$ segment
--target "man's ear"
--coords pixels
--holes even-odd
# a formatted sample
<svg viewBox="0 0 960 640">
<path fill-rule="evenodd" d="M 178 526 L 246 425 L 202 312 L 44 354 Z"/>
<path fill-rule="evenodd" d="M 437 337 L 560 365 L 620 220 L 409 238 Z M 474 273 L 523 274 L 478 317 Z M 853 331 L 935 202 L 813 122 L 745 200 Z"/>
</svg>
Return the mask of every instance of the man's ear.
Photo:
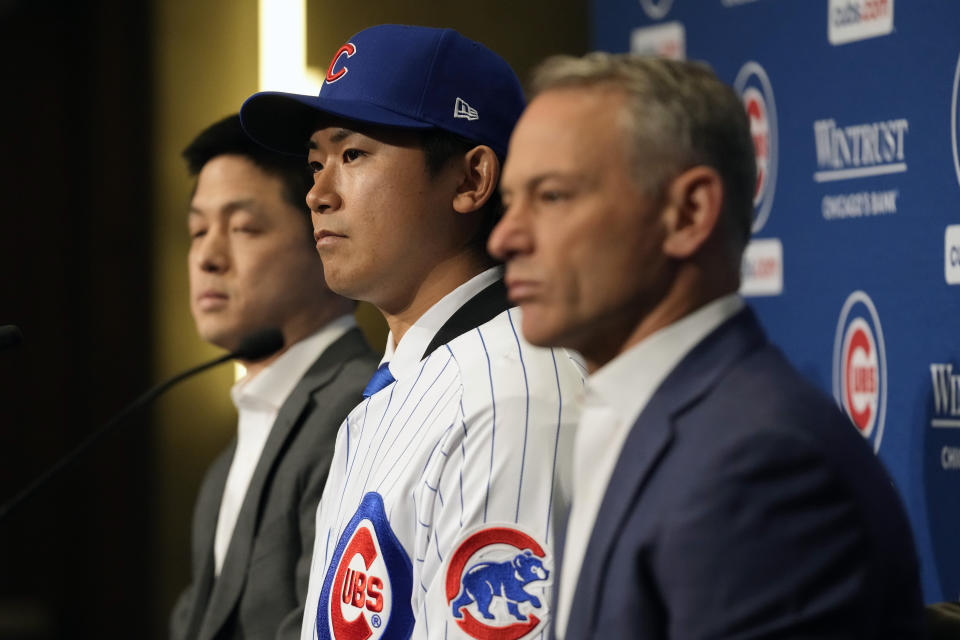
<svg viewBox="0 0 960 640">
<path fill-rule="evenodd" d="M 479 145 L 470 150 L 463 158 L 462 170 L 462 176 L 452 203 L 454 210 L 460 213 L 470 213 L 478 210 L 486 203 L 497 188 L 500 172 L 500 163 L 495 153 L 489 146 Z"/>
<path fill-rule="evenodd" d="M 665 255 L 677 259 L 687 259 L 694 255 L 710 237 L 720 224 L 720 215 L 723 205 L 723 185 L 719 174 L 712 168 L 705 166 L 696 166 L 677 176 L 668 186 L 664 222 L 666 235 L 664 241 L 663 248 Z"/>
</svg>

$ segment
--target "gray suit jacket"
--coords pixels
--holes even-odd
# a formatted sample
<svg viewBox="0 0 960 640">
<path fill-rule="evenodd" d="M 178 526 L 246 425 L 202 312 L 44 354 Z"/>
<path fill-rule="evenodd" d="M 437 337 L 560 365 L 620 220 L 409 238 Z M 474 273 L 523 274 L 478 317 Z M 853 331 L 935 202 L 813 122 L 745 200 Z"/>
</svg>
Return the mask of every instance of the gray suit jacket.
<svg viewBox="0 0 960 640">
<path fill-rule="evenodd" d="M 314 538 L 316 508 L 321 497 L 334 448 L 338 428 L 351 409 L 361 401 L 361 392 L 379 363 L 358 329 L 352 329 L 323 352 L 283 403 L 250 482 L 219 577 L 214 579 L 213 542 L 221 499 L 236 444 L 236 439 L 214 462 L 205 477 L 197 499 L 192 529 L 192 583 L 181 595 L 171 615 L 171 639 L 176 640 L 205 640 L 228 638 L 299 638 Z"/>
</svg>

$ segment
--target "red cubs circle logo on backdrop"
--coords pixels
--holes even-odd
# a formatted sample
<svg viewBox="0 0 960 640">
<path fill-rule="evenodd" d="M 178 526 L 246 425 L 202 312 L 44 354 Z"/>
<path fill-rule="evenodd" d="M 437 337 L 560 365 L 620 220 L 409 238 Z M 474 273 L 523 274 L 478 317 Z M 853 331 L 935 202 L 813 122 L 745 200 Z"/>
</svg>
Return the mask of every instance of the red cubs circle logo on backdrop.
<svg viewBox="0 0 960 640">
<path fill-rule="evenodd" d="M 452 616 L 457 625 L 470 636 L 479 640 L 517 640 L 538 631 L 548 607 L 545 582 L 550 576 L 543 547 L 531 536 L 509 525 L 501 526 L 488 526 L 467 536 L 451 555 L 445 578 L 445 595 Z"/>
<path fill-rule="evenodd" d="M 867 294 L 862 291 L 855 291 L 847 298 L 840 315 L 836 331 L 834 349 L 833 382 L 835 400 L 847 414 L 861 434 L 871 442 L 875 451 L 879 450 L 883 430 L 886 400 L 886 365 L 882 331 L 875 306 Z"/>
<path fill-rule="evenodd" d="M 843 406 L 857 427 L 865 437 L 869 437 L 875 425 L 879 399 L 879 370 L 875 338 L 869 326 L 862 318 L 855 318 L 846 328 L 841 355 L 841 395 Z"/>
<path fill-rule="evenodd" d="M 754 198 L 754 207 L 760 203 L 767 183 L 770 158 L 770 132 L 767 108 L 762 94 L 756 89 L 748 86 L 744 91 L 742 97 L 750 124 L 750 130 L 755 152 L 757 171 Z"/>
<path fill-rule="evenodd" d="M 768 77 L 762 66 L 753 61 L 749 61 L 740 69 L 733 86 L 741 98 L 749 120 L 751 135 L 755 152 L 757 177 L 754 196 L 754 220 L 752 229 L 755 233 L 762 228 L 769 217 L 773 201 L 776 182 L 778 143 L 776 109 L 772 88 Z"/>
<path fill-rule="evenodd" d="M 327 71 L 325 79 L 327 83 L 334 83 L 340 79 L 348 73 L 348 68 L 343 64 L 339 69 L 335 69 L 343 56 L 348 58 L 353 56 L 356 52 L 356 46 L 348 42 L 339 48 L 333 57 Z"/>
</svg>

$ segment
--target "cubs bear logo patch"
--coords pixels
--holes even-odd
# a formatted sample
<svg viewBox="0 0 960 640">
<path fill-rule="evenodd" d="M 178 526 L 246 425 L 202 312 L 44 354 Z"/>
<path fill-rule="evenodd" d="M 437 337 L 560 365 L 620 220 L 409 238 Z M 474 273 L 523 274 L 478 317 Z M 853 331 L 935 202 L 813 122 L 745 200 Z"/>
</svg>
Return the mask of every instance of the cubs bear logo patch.
<svg viewBox="0 0 960 640">
<path fill-rule="evenodd" d="M 538 631 L 546 616 L 549 602 L 546 589 L 550 575 L 545 551 L 539 542 L 528 534 L 510 525 L 488 526 L 466 536 L 451 555 L 445 577 L 445 594 L 452 618 L 465 633 L 479 640 L 517 640 Z"/>
<path fill-rule="evenodd" d="M 390 527 L 381 496 L 373 491 L 365 495 L 359 507 L 341 535 L 326 574 L 319 599 L 316 621 L 317 637 L 323 639 L 346 640 L 391 640 L 408 638 L 413 628 L 414 621 L 410 603 L 412 586 L 412 567 L 409 558 Z"/>
</svg>

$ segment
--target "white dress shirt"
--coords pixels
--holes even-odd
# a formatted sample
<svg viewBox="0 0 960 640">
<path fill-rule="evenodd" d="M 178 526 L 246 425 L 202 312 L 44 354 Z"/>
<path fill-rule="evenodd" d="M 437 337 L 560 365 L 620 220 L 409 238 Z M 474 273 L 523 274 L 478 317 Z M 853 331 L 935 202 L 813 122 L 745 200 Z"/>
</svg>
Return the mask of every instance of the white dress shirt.
<svg viewBox="0 0 960 640">
<path fill-rule="evenodd" d="M 279 410 L 298 382 L 326 348 L 357 324 L 351 314 L 335 319 L 313 334 L 291 346 L 272 363 L 254 376 L 248 375 L 235 383 L 231 390 L 233 402 L 238 412 L 238 431 L 237 444 L 228 474 L 218 516 L 214 542 L 215 575 L 219 576 L 249 484 Z"/>
<path fill-rule="evenodd" d="M 521 338 L 519 309 L 513 308 L 448 342 L 423 359 L 424 351 L 444 323 L 471 298 L 503 275 L 498 267 L 474 277 L 434 305 L 394 345 L 391 335 L 384 358 L 396 380 L 367 398 L 351 412 L 339 433 L 328 479 L 317 512 L 315 543 L 301 639 L 354 637 L 470 638 L 462 626 L 470 616 L 476 625 L 494 630 L 521 623 L 531 626 L 529 634 L 537 638 L 549 622 L 553 579 L 553 537 L 566 516 L 569 498 L 555 482 L 558 462 L 571 447 L 578 414 L 575 399 L 582 389 L 583 372 L 565 350 L 534 347 Z M 473 566 L 515 561 L 519 555 L 531 570 L 523 592 L 492 593 L 487 617 L 471 600 L 460 584 Z"/>
<path fill-rule="evenodd" d="M 597 515 L 612 473 L 631 428 L 651 397 L 666 377 L 695 346 L 716 328 L 743 308 L 744 304 L 738 294 L 731 294 L 706 305 L 676 322 L 649 336 L 599 369 L 587 379 L 584 402 L 574 444 L 573 499 L 566 535 L 555 633 L 557 638 L 564 638 L 581 566 Z"/>
</svg>

